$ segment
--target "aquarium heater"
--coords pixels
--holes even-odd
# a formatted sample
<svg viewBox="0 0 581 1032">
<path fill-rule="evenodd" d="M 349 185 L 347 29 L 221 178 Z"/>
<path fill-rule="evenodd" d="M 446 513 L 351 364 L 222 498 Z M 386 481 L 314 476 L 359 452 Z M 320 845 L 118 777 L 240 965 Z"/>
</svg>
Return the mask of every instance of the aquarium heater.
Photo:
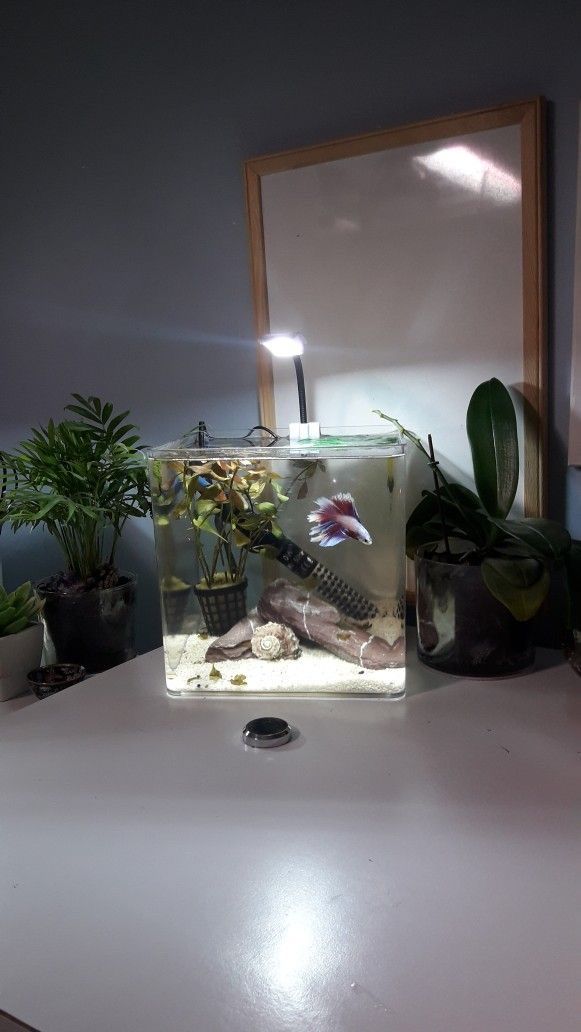
<svg viewBox="0 0 581 1032">
<path fill-rule="evenodd" d="M 316 591 L 324 599 L 334 605 L 347 617 L 358 622 L 368 622 L 379 615 L 379 610 L 373 603 L 294 542 L 285 537 L 278 537 L 268 532 L 261 535 L 259 546 L 267 546 L 275 551 L 276 559 L 302 580 L 312 576 L 316 582 Z"/>
</svg>

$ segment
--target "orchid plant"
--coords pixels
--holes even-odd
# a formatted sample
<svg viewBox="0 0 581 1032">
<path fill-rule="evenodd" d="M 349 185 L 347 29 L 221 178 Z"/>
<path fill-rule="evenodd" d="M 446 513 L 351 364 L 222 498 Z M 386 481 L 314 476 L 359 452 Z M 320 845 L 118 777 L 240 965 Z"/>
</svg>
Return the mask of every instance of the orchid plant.
<svg viewBox="0 0 581 1032">
<path fill-rule="evenodd" d="M 517 620 L 524 621 L 534 616 L 547 596 L 550 583 L 550 566 L 566 563 L 571 549 L 571 539 L 567 531 L 554 521 L 538 518 L 509 518 L 516 494 L 519 477 L 519 453 L 515 409 L 508 390 L 498 379 L 494 378 L 479 385 L 474 391 L 467 410 L 466 428 L 471 449 L 476 492 L 449 480 L 419 438 L 394 418 L 376 409 L 376 414 L 393 424 L 426 458 L 436 477 L 436 490 L 423 492 L 423 498 L 408 517 L 406 543 L 408 557 L 413 558 L 421 547 L 424 554 L 450 562 L 480 565 L 483 579 L 490 593 L 506 606 Z M 450 539 L 460 546 L 458 550 L 450 551 Z"/>
</svg>

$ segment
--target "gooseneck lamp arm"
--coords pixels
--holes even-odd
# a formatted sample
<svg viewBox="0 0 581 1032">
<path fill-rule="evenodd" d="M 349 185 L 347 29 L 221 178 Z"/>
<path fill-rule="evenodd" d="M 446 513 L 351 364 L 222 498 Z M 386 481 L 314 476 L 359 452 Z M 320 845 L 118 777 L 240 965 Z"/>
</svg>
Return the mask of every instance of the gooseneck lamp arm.
<svg viewBox="0 0 581 1032">
<path fill-rule="evenodd" d="M 305 424 L 308 422 L 304 376 L 301 357 L 297 355 L 293 357 L 297 382 L 299 406 L 299 415 L 301 424 Z"/>
</svg>

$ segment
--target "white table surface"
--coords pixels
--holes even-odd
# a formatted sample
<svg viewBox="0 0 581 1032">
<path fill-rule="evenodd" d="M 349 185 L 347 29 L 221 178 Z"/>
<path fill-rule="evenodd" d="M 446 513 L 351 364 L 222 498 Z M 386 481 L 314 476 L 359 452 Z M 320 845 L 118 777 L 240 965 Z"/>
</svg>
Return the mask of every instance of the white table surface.
<svg viewBox="0 0 581 1032">
<path fill-rule="evenodd" d="M 0 706 L 1 814 L 0 863 L 0 1007 L 44 1032 L 483 1032 L 575 1032 L 581 1028 L 581 681 L 552 653 L 541 654 L 545 669 L 503 682 L 467 681 L 423 670 L 411 657 L 408 700 L 206 700 L 167 697 L 159 650 L 41 702 Z M 240 732 L 248 718 L 279 713 L 301 730 L 296 742 L 276 750 L 250 750 L 241 745 Z"/>
</svg>

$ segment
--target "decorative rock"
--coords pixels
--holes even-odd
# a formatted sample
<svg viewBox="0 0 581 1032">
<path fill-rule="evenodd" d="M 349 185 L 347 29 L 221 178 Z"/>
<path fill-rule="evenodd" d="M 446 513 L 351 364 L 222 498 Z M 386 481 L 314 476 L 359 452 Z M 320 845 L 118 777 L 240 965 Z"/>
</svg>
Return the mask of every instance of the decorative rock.
<svg viewBox="0 0 581 1032">
<path fill-rule="evenodd" d="M 258 603 L 258 614 L 263 620 L 279 622 L 289 626 L 300 639 L 318 644 L 348 662 L 354 663 L 365 669 L 383 669 L 401 665 L 403 661 L 403 638 L 391 645 L 383 639 L 357 627 L 341 626 L 341 615 L 335 607 L 304 590 L 295 586 L 280 578 L 265 589 Z"/>
<path fill-rule="evenodd" d="M 253 635 L 263 622 L 254 609 L 248 616 L 239 621 L 225 634 L 215 639 L 206 651 L 205 658 L 206 662 L 214 663 L 232 659 L 248 658 L 252 655 L 251 640 Z"/>
<path fill-rule="evenodd" d="M 296 658 L 300 650 L 299 642 L 297 637 L 290 628 L 278 623 L 268 622 L 255 631 L 251 640 L 251 647 L 253 655 L 262 660 L 274 660 L 286 658 Z"/>
<path fill-rule="evenodd" d="M 274 581 L 264 591 L 258 603 L 258 614 L 265 621 L 274 621 L 289 627 L 303 640 L 316 640 L 310 632 L 312 626 L 322 624 L 337 625 L 341 619 L 341 615 L 336 607 L 303 588 L 294 586 L 282 578 Z"/>
</svg>

